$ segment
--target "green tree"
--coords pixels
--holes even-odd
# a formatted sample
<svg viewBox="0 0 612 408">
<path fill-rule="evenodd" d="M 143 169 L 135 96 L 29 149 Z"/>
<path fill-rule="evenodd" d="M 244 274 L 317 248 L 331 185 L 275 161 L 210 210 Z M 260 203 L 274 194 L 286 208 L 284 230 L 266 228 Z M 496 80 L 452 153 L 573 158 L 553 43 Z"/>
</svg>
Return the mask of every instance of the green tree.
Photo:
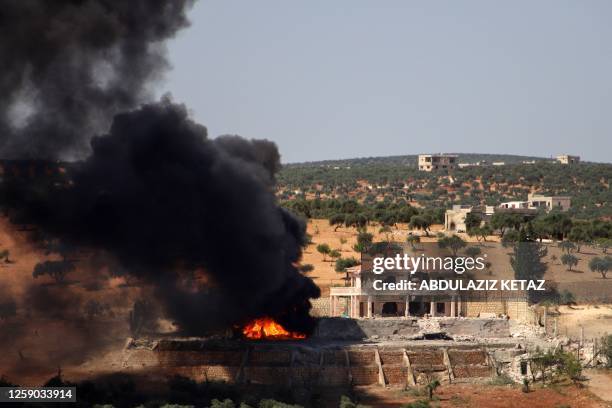
<svg viewBox="0 0 612 408">
<path fill-rule="evenodd" d="M 348 227 L 362 228 L 366 226 L 368 222 L 368 218 L 363 214 L 350 214 L 346 216 L 345 221 L 345 226 Z"/>
<path fill-rule="evenodd" d="M 456 235 L 451 235 L 453 236 L 440 238 L 438 241 L 439 248 L 444 249 L 446 248 L 450 250 L 452 254 L 456 257 L 459 250 L 467 246 L 467 242 L 460 237 Z"/>
<path fill-rule="evenodd" d="M 391 235 L 392 231 L 391 229 L 387 224 L 379 229 L 379 233 L 385 235 L 385 240 L 388 242 L 392 241 L 391 240 Z"/>
<path fill-rule="evenodd" d="M 598 238 L 596 241 L 597 246 L 601 249 L 604 254 L 606 254 L 612 243 L 612 239 L 608 238 Z"/>
<path fill-rule="evenodd" d="M 331 259 L 332 257 L 332 262 L 337 259 L 341 257 L 341 252 L 337 249 L 333 249 L 331 250 L 330 250 L 329 254 L 328 254 Z"/>
<path fill-rule="evenodd" d="M 529 239 L 528 238 L 523 228 L 519 232 L 519 236 L 512 253 L 510 260 L 511 265 L 514 271 L 515 279 L 520 280 L 535 280 L 542 279 L 548 266 L 541 260 L 546 256 L 546 251 L 540 244 Z M 533 294 L 529 292 L 530 299 L 533 299 Z"/>
<path fill-rule="evenodd" d="M 568 267 L 568 271 L 572 271 L 572 268 L 578 264 L 578 258 L 571 254 L 566 254 L 568 253 L 561 255 L 561 260 L 562 264 Z"/>
<path fill-rule="evenodd" d="M 420 243 L 421 241 L 420 236 L 411 234 L 407 236 L 406 240 L 411 246 L 414 251 L 416 248 L 416 244 Z"/>
<path fill-rule="evenodd" d="M 520 240 L 520 235 L 519 231 L 515 230 L 510 230 L 503 235 L 501 240 L 502 246 L 507 247 L 514 247 Z"/>
<path fill-rule="evenodd" d="M 592 240 L 592 235 L 587 225 L 581 224 L 577 224 L 579 225 L 574 225 L 568 234 L 568 238 L 571 242 L 575 243 L 577 252 L 579 253 L 582 246 L 591 242 Z"/>
<path fill-rule="evenodd" d="M 348 284 L 349 278 L 347 269 L 351 267 L 356 266 L 360 264 L 360 261 L 353 257 L 343 258 L 341 257 L 336 260 L 335 265 L 335 271 L 340 273 L 345 271 L 346 275 L 345 279 Z"/>
<path fill-rule="evenodd" d="M 317 244 L 316 251 L 323 255 L 323 260 L 326 261 L 328 255 L 330 254 L 331 250 L 330 246 L 326 243 L 322 243 L 318 245 Z"/>
<path fill-rule="evenodd" d="M 329 218 L 329 222 L 330 226 L 334 226 L 334 232 L 336 232 L 338 228 L 344 225 L 346 217 L 345 214 L 338 213 L 333 215 Z"/>
<path fill-rule="evenodd" d="M 470 257 L 473 258 L 474 258 L 481 254 L 482 253 L 481 248 L 473 246 L 470 246 L 465 249 L 465 254 Z"/>
<path fill-rule="evenodd" d="M 432 379 L 434 380 L 430 381 L 426 384 L 427 391 L 428 389 L 428 394 L 429 400 L 432 400 L 435 391 L 441 384 L 439 380 L 437 379 Z"/>
<path fill-rule="evenodd" d="M 370 233 L 364 230 L 360 230 L 357 236 L 357 242 L 354 246 L 353 249 L 357 252 L 365 252 L 369 249 L 372 244 L 373 240 L 373 234 Z"/>
<path fill-rule="evenodd" d="M 589 262 L 589 267 L 592 272 L 600 273 L 603 279 L 607 279 L 607 274 L 612 266 L 612 258 L 608 256 L 604 257 L 596 257 L 592 258 Z"/>
<path fill-rule="evenodd" d="M 479 243 L 481 241 L 486 242 L 488 236 L 493 234 L 493 232 L 491 228 L 488 224 L 486 224 L 481 227 L 476 227 L 472 228 L 467 231 L 468 236 L 476 238 Z"/>
<path fill-rule="evenodd" d="M 422 230 L 425 232 L 426 236 L 429 236 L 429 230 L 432 224 L 432 219 L 430 216 L 420 215 L 416 215 L 411 218 L 409 225 L 410 228 Z"/>
<path fill-rule="evenodd" d="M 479 215 L 471 212 L 466 215 L 465 222 L 466 228 L 468 233 L 473 229 L 481 227 L 482 219 Z"/>
<path fill-rule="evenodd" d="M 566 289 L 561 293 L 560 298 L 560 304 L 570 305 L 576 303 L 576 301 L 575 297 L 573 293 Z"/>
<path fill-rule="evenodd" d="M 566 253 L 569 254 L 571 251 L 576 249 L 576 245 L 573 243 L 569 241 L 561 241 L 558 245 L 561 250 Z"/>
<path fill-rule="evenodd" d="M 520 215 L 503 212 L 495 212 L 491 218 L 490 223 L 492 228 L 500 231 L 500 236 L 503 237 L 506 230 L 509 228 L 519 229 L 519 228 L 523 221 L 523 219 Z"/>
</svg>

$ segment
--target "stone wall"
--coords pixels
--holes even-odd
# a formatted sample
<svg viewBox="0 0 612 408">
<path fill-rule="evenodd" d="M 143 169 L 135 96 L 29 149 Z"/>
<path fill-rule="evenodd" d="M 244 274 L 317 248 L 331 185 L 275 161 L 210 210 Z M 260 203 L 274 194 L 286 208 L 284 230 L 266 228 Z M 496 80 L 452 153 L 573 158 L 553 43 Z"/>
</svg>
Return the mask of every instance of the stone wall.
<svg viewBox="0 0 612 408">
<path fill-rule="evenodd" d="M 497 316 L 507 315 L 510 319 L 522 322 L 529 322 L 531 317 L 529 306 L 527 299 L 521 297 L 511 298 L 505 297 L 499 294 L 482 295 L 480 299 L 474 298 L 474 300 L 463 302 L 461 312 L 463 316 L 472 318 L 481 316 L 483 314 L 494 314 Z"/>
<path fill-rule="evenodd" d="M 123 366 L 127 372 L 153 369 L 161 375 L 182 375 L 198 381 L 216 381 L 308 387 L 313 386 L 379 385 L 402 386 L 427 383 L 433 377 L 445 382 L 457 379 L 464 380 L 496 375 L 486 350 L 473 346 L 430 347 L 413 345 L 407 341 L 404 347 L 392 346 L 362 345 L 318 347 L 311 344 L 282 343 L 276 344 L 258 344 L 240 343 L 240 347 L 233 347 L 227 350 L 207 349 L 205 345 L 195 346 L 190 350 L 182 346 L 175 349 L 150 349 L 128 348 L 124 351 Z"/>
<path fill-rule="evenodd" d="M 475 338 L 499 338 L 510 337 L 510 333 L 508 320 L 502 319 L 456 318 L 447 318 L 442 317 L 429 319 L 403 318 L 352 319 L 342 318 L 321 318 L 313 338 L 319 340 L 344 340 L 348 341 L 374 338 L 379 339 L 408 339 L 413 338 L 421 333 L 423 324 L 429 322 L 433 323 L 450 336 L 471 336 Z"/>
</svg>

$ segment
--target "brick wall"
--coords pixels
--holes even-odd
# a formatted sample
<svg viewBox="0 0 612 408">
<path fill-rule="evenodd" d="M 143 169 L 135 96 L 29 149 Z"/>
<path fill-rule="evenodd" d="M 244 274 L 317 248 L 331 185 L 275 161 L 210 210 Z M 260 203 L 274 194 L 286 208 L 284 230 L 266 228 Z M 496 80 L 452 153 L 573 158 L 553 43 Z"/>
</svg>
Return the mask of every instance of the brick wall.
<svg viewBox="0 0 612 408">
<path fill-rule="evenodd" d="M 403 364 L 404 360 L 404 354 L 403 350 L 379 350 L 379 354 L 383 365 L 388 364 Z"/>
<path fill-rule="evenodd" d="M 408 350 L 407 353 L 411 363 L 411 365 L 419 365 L 423 366 L 432 365 L 444 365 L 444 358 L 443 351 L 439 349 L 433 350 Z"/>
<path fill-rule="evenodd" d="M 383 365 L 383 371 L 386 383 L 392 385 L 407 384 L 408 369 L 407 367 L 399 364 L 395 364 L 391 365 Z"/>
<path fill-rule="evenodd" d="M 309 386 L 315 384 L 326 386 L 337 386 L 348 385 L 350 376 L 354 385 L 373 385 L 379 383 L 379 367 L 375 360 L 376 351 L 375 347 L 367 347 L 347 349 L 329 349 L 321 351 L 322 355 L 316 349 L 308 350 L 300 348 L 255 345 L 251 350 L 241 378 L 246 381 L 258 384 L 276 384 Z M 212 380 L 232 382 L 236 380 L 241 366 L 245 351 L 239 348 L 231 350 L 176 350 L 172 351 L 140 349 L 127 350 L 124 363 L 127 370 L 154 367 L 158 369 L 161 375 L 171 375 L 178 374 L 200 381 Z M 488 377 L 494 375 L 494 370 L 489 365 L 489 361 L 486 351 L 476 348 L 455 347 L 448 350 L 448 362 L 452 365 L 455 378 L 469 378 Z M 448 380 L 448 368 L 445 362 L 444 349 L 432 347 L 426 348 L 416 346 L 406 351 L 417 381 L 424 381 L 429 377 L 437 377 L 443 381 Z M 386 347 L 378 350 L 386 384 L 399 386 L 407 383 L 409 372 L 403 355 L 404 348 Z M 350 362 L 350 368 L 346 363 L 347 354 Z"/>
<path fill-rule="evenodd" d="M 334 350 L 330 351 L 324 351 L 323 358 L 323 365 L 329 365 L 346 366 L 346 359 L 344 351 L 337 351 Z"/>
<path fill-rule="evenodd" d="M 378 368 L 375 364 L 370 366 L 351 366 L 350 370 L 352 378 L 352 383 L 355 385 L 370 385 L 378 383 Z"/>
<path fill-rule="evenodd" d="M 321 367 L 319 384 L 324 385 L 322 386 L 347 385 L 348 383 L 348 370 L 346 367 L 330 366 Z"/>
<path fill-rule="evenodd" d="M 468 365 L 462 366 L 453 367 L 453 372 L 456 378 L 471 378 L 488 377 L 492 376 L 493 372 L 492 368 L 487 366 L 473 366 Z"/>
<path fill-rule="evenodd" d="M 374 350 L 368 350 L 360 351 L 350 350 L 348 352 L 350 364 L 352 366 L 366 366 L 375 364 L 375 354 Z"/>
<path fill-rule="evenodd" d="M 288 350 L 272 351 L 254 350 L 250 351 L 248 365 L 255 366 L 286 365 L 286 366 L 290 365 L 291 361 L 291 352 Z"/>
<path fill-rule="evenodd" d="M 452 366 L 470 364 L 487 364 L 487 356 L 485 352 L 481 350 L 449 350 L 448 353 L 450 361 Z"/>
<path fill-rule="evenodd" d="M 291 379 L 291 367 L 280 367 L 258 366 L 250 366 L 244 368 L 245 380 L 251 383 L 258 384 L 290 385 Z"/>
<path fill-rule="evenodd" d="M 216 365 L 239 366 L 241 363 L 243 352 L 239 350 L 225 351 L 160 351 L 158 354 L 160 364 L 174 366 L 188 366 L 211 365 Z"/>
</svg>

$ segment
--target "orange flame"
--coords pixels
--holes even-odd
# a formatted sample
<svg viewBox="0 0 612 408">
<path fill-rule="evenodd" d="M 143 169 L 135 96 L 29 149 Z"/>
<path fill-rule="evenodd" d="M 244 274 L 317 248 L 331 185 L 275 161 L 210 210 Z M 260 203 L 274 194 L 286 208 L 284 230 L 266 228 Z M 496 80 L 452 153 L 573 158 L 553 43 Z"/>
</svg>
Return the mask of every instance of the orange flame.
<svg viewBox="0 0 612 408">
<path fill-rule="evenodd" d="M 245 326 L 242 331 L 245 337 L 249 339 L 269 339 L 278 340 L 301 339 L 306 338 L 306 335 L 296 332 L 287 331 L 284 327 L 269 317 L 262 317 L 254 320 Z"/>
</svg>

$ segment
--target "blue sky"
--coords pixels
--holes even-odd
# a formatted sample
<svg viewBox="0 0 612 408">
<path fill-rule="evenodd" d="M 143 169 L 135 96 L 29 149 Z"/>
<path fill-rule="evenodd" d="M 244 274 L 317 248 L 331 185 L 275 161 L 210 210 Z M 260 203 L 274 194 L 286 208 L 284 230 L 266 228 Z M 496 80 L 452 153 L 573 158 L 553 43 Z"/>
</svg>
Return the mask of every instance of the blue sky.
<svg viewBox="0 0 612 408">
<path fill-rule="evenodd" d="M 284 162 L 435 152 L 477 152 L 549 156 L 564 153 L 580 154 L 584 160 L 610 162 L 612 140 L 612 1 L 498 1 L 320 0 L 297 1 L 283 0 L 200 0 L 190 14 L 192 25 L 169 44 L 169 58 L 173 67 L 156 91 L 172 93 L 176 101 L 186 103 L 197 121 L 207 126 L 210 136 L 237 134 L 250 138 L 266 138 L 277 142 Z"/>
</svg>

